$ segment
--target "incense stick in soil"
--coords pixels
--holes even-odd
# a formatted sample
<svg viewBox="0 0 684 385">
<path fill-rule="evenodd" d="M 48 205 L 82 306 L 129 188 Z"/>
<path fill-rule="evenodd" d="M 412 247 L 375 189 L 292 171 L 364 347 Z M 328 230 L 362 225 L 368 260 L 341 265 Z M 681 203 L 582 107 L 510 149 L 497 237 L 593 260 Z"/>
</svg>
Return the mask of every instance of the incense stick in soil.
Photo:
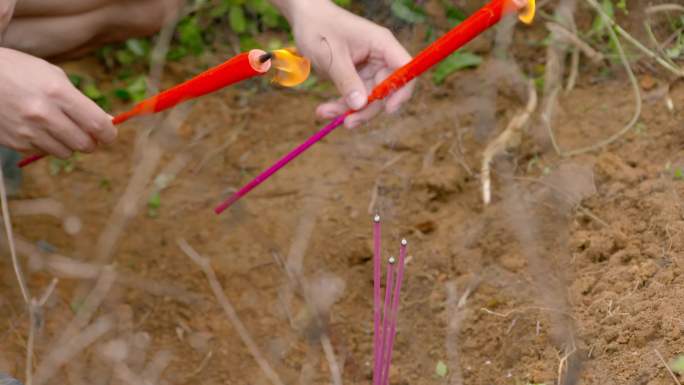
<svg viewBox="0 0 684 385">
<path fill-rule="evenodd" d="M 379 380 L 379 376 L 378 372 L 379 368 L 381 351 L 380 346 L 381 309 L 381 230 L 380 215 L 375 215 L 373 219 L 373 238 L 374 242 L 373 257 L 373 280 L 374 288 L 373 286 L 374 322 L 373 347 L 373 384 L 377 384 Z"/>
<path fill-rule="evenodd" d="M 396 324 L 398 316 L 399 301 L 403 277 L 407 243 L 406 239 L 402 239 L 400 249 L 398 265 L 396 267 L 397 271 L 390 313 L 390 322 L 389 324 L 390 328 L 388 337 L 388 344 L 386 348 L 387 354 L 385 365 L 383 369 L 383 378 L 384 382 L 379 385 L 389 385 L 389 373 L 392 357 L 394 340 L 396 333 Z"/>
<path fill-rule="evenodd" d="M 388 261 L 387 269 L 385 295 L 384 300 L 382 326 L 382 331 L 380 337 L 381 343 L 380 343 L 377 373 L 378 382 L 374 385 L 380 385 L 384 383 L 384 369 L 387 364 L 386 358 L 388 357 L 387 349 L 389 345 L 389 339 L 388 339 L 390 327 L 391 315 L 391 301 L 394 278 L 394 270 L 395 258 L 391 256 Z"/>
</svg>

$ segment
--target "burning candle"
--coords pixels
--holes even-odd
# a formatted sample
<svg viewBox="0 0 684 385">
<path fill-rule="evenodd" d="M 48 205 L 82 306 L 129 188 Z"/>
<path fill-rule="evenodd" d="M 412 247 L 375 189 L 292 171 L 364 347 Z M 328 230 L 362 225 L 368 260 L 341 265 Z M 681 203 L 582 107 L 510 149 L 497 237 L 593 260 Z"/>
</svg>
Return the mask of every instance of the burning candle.
<svg viewBox="0 0 684 385">
<path fill-rule="evenodd" d="M 189 80 L 164 91 L 140 102 L 131 109 L 114 117 L 112 123 L 117 125 L 135 117 L 157 113 L 171 108 L 187 100 L 199 97 L 245 80 L 266 74 L 271 68 L 275 69 L 274 82 L 287 87 L 298 85 L 308 77 L 310 70 L 310 62 L 306 59 L 297 55 L 295 51 L 290 49 L 284 49 L 267 52 L 256 49 L 238 55 L 221 64 L 206 71 Z M 22 159 L 19 163 L 19 167 L 23 167 L 44 157 L 46 155 L 35 155 Z"/>
<path fill-rule="evenodd" d="M 395 71 L 373 89 L 368 99 L 368 104 L 383 99 L 447 57 L 452 53 L 495 24 L 504 16 L 519 11 L 519 20 L 530 24 L 534 16 L 535 0 L 493 0 L 477 11 L 422 51 L 411 61 Z M 252 180 L 222 203 L 215 208 L 215 213 L 219 214 L 248 193 L 310 147 L 325 137 L 342 124 L 347 116 L 356 111 L 350 110 L 336 118 L 323 128 Z"/>
</svg>

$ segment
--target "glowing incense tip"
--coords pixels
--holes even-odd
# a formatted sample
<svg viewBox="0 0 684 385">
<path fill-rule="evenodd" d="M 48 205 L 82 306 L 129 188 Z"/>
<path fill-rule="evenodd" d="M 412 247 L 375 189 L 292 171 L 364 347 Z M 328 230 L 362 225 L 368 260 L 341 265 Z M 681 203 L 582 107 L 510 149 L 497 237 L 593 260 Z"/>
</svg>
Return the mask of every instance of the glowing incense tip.
<svg viewBox="0 0 684 385">
<path fill-rule="evenodd" d="M 394 263 L 395 265 L 396 259 L 394 257 L 390 257 L 388 260 L 389 264 L 393 265 Z"/>
<path fill-rule="evenodd" d="M 375 223 L 379 223 L 380 221 L 380 216 L 376 214 L 373 219 L 373 220 Z"/>
<path fill-rule="evenodd" d="M 401 245 L 403 246 L 407 246 L 407 241 L 406 239 L 402 239 L 401 241 Z"/>
</svg>

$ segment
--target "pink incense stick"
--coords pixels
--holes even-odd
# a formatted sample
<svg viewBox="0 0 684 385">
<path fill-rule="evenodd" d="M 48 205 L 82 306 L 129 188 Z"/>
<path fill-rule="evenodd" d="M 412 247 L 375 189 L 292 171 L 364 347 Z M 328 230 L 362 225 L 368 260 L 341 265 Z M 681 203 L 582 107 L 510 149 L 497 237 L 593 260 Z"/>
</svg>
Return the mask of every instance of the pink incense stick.
<svg viewBox="0 0 684 385">
<path fill-rule="evenodd" d="M 351 112 L 351 111 L 337 117 L 322 129 L 313 135 L 300 145 L 277 161 L 277 162 L 267 169 L 214 209 L 216 214 L 220 214 L 238 200 L 271 176 L 273 174 L 286 165 L 300 154 L 322 139 L 343 123 L 345 119 Z"/>
<path fill-rule="evenodd" d="M 396 325 L 398 313 L 400 293 L 403 277 L 407 243 L 406 239 L 402 239 L 400 249 L 396 280 L 395 284 L 390 313 L 389 332 L 387 345 L 385 349 L 387 354 L 385 363 L 382 374 L 383 381 L 380 385 L 389 385 L 389 371 L 392 358 L 394 340 L 396 333 Z"/>
<path fill-rule="evenodd" d="M 380 347 L 380 334 L 381 312 L 381 229 L 380 216 L 376 214 L 373 219 L 373 237 L 374 241 L 373 258 L 374 265 L 373 269 L 374 317 L 373 353 L 374 362 L 373 367 L 373 384 L 377 384 L 379 380 L 380 356 L 381 352 Z"/>
<path fill-rule="evenodd" d="M 386 281 L 386 286 L 383 311 L 382 329 L 382 333 L 380 337 L 381 342 L 380 347 L 380 356 L 377 370 L 378 372 L 378 381 L 377 385 L 384 384 L 384 368 L 387 364 L 385 358 L 389 356 L 386 351 L 389 343 L 389 336 L 391 316 L 391 304 L 392 290 L 394 279 L 393 274 L 394 270 L 395 258 L 391 256 L 388 261 Z"/>
</svg>

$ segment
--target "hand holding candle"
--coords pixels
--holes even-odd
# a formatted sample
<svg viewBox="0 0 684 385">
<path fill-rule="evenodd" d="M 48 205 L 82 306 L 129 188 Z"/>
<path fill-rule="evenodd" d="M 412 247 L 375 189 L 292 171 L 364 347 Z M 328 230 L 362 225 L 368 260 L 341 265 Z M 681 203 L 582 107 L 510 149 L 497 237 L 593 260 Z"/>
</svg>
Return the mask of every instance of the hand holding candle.
<svg viewBox="0 0 684 385">
<path fill-rule="evenodd" d="M 299 84 L 308 78 L 310 70 L 310 64 L 308 60 L 299 56 L 292 50 L 288 49 L 276 50 L 270 53 L 256 49 L 238 55 L 219 65 L 208 70 L 189 80 L 142 101 L 129 110 L 114 117 L 112 123 L 116 125 L 124 122 L 134 117 L 152 114 L 166 110 L 175 106 L 180 103 L 218 90 L 241 81 L 266 74 L 273 67 L 275 71 L 273 81 L 284 86 L 291 87 Z M 19 167 L 23 167 L 44 157 L 46 155 L 34 155 L 22 159 L 19 163 Z"/>
<path fill-rule="evenodd" d="M 535 0 L 493 0 L 423 50 L 411 61 L 395 71 L 374 88 L 368 99 L 368 104 L 381 100 L 385 98 L 411 81 L 489 28 L 499 22 L 502 17 L 511 13 L 520 12 L 519 16 L 520 20 L 526 23 L 530 23 L 534 17 L 535 7 Z M 355 112 L 354 110 L 347 110 L 332 121 L 326 126 L 268 168 L 214 209 L 215 213 L 219 214 L 229 207 L 310 147 L 322 139 L 343 123 L 346 117 Z"/>
</svg>

